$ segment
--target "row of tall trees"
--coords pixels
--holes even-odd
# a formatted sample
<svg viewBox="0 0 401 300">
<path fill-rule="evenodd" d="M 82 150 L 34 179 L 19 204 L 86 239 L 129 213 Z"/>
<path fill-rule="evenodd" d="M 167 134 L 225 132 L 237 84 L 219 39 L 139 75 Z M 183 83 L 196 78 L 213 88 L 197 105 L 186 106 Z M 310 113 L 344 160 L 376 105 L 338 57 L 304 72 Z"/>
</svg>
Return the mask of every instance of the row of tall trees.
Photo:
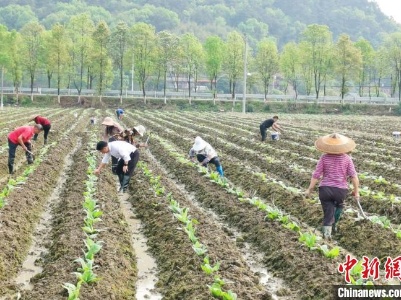
<svg viewBox="0 0 401 300">
<path fill-rule="evenodd" d="M 66 25 L 56 24 L 49 31 L 36 22 L 25 25 L 20 31 L 8 31 L 6 27 L 0 25 L 0 66 L 2 73 L 13 85 L 17 95 L 21 84 L 22 75 L 29 77 L 31 93 L 33 94 L 37 73 L 45 73 L 47 77 L 47 87 L 56 87 L 59 95 L 62 88 L 75 88 L 80 96 L 83 88 L 96 90 L 100 100 L 105 91 L 117 85 L 121 100 L 127 84 L 126 76 L 134 74 L 145 100 L 148 79 L 152 77 L 152 82 L 156 82 L 154 88 L 163 90 L 165 95 L 168 82 L 172 81 L 177 92 L 184 77 L 190 98 L 192 90 L 196 91 L 199 78 L 207 78 L 214 97 L 216 94 L 218 81 L 222 78 L 227 78 L 229 85 L 229 91 L 234 99 L 243 76 L 245 62 L 249 71 L 251 86 L 258 87 L 262 90 L 266 98 L 279 78 L 281 83 L 283 92 L 293 92 L 296 98 L 299 92 L 309 95 L 321 96 L 339 92 L 342 97 L 352 88 L 356 87 L 361 96 L 366 94 L 379 96 L 380 88 L 384 78 L 391 78 L 391 96 L 400 95 L 401 83 L 401 32 L 388 35 L 378 49 L 374 49 L 368 41 L 363 39 L 353 42 L 348 35 L 343 34 L 334 42 L 329 27 L 322 25 L 309 25 L 303 33 L 299 43 L 289 42 L 279 52 L 276 41 L 272 39 L 265 38 L 258 42 L 256 48 L 246 47 L 246 37 L 238 31 L 231 31 L 225 39 L 215 36 L 208 36 L 203 43 L 194 34 L 188 33 L 179 36 L 167 31 L 156 32 L 154 27 L 148 24 L 139 22 L 130 27 L 121 21 L 113 30 L 102 20 L 96 26 L 86 13 L 72 17 Z"/>
</svg>

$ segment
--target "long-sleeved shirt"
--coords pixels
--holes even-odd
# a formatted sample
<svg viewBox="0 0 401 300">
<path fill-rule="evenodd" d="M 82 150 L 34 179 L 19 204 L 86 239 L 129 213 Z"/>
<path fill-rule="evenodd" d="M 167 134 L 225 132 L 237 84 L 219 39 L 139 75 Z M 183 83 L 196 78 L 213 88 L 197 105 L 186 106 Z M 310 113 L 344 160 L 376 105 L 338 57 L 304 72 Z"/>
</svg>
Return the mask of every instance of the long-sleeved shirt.
<svg viewBox="0 0 401 300">
<path fill-rule="evenodd" d="M 50 121 L 46 118 L 45 117 L 37 116 L 38 117 L 34 118 L 34 122 L 37 124 L 41 124 L 42 126 L 51 125 Z"/>
<path fill-rule="evenodd" d="M 17 128 L 8 135 L 8 139 L 14 144 L 19 144 L 18 138 L 22 135 L 22 139 L 23 143 L 27 143 L 34 135 L 34 127 L 32 126 L 23 126 Z"/>
<path fill-rule="evenodd" d="M 347 178 L 352 177 L 358 176 L 354 166 L 352 159 L 349 155 L 345 154 L 338 155 L 330 154 L 323 154 L 320 158 L 314 171 L 312 177 L 316 179 L 323 177 L 322 181 L 320 182 L 319 186 L 327 186 L 336 187 L 344 189 L 348 189 Z"/>
<path fill-rule="evenodd" d="M 196 151 L 192 148 L 190 149 L 189 154 L 190 157 L 193 157 L 199 154 L 203 155 L 209 160 L 217 156 L 217 153 L 212 146 L 208 143 L 207 142 L 205 148 L 199 151 Z"/>
<path fill-rule="evenodd" d="M 135 146 L 124 141 L 114 141 L 109 143 L 108 142 L 109 152 L 105 154 L 102 160 L 102 163 L 108 163 L 109 160 L 111 156 L 112 156 L 118 159 L 122 159 L 125 161 L 130 161 L 130 154 L 136 151 L 137 149 Z"/>
</svg>

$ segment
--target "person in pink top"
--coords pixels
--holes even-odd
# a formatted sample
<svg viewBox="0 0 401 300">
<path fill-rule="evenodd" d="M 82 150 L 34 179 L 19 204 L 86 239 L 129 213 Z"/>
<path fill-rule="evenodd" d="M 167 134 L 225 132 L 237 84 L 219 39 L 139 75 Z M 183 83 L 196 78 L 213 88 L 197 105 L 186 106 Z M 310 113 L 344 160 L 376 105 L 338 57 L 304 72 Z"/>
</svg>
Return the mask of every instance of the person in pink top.
<svg viewBox="0 0 401 300">
<path fill-rule="evenodd" d="M 333 231 L 336 231 L 336 225 L 342 213 L 344 206 L 344 201 L 348 193 L 348 179 L 350 178 L 353 185 L 353 193 L 355 198 L 359 200 L 359 179 L 352 159 L 347 153 L 351 152 L 356 146 L 353 140 L 343 135 L 335 133 L 318 138 L 315 142 L 315 147 L 320 151 L 326 153 L 321 156 L 313 173 L 309 187 L 304 193 L 309 197 L 316 184 L 320 181 L 319 188 L 319 197 L 322 207 L 324 215 L 323 220 L 323 235 L 326 239 L 330 239 Z"/>
<path fill-rule="evenodd" d="M 47 144 L 47 140 L 48 134 L 51 128 L 51 122 L 46 118 L 38 115 L 34 115 L 29 121 L 33 121 L 37 124 L 38 124 L 42 125 L 44 133 L 44 144 Z M 34 141 L 36 141 L 38 136 L 38 134 L 35 134 L 33 138 Z"/>
<path fill-rule="evenodd" d="M 28 164 L 32 164 L 33 160 L 31 138 L 36 134 L 37 134 L 43 130 L 42 125 L 38 124 L 33 125 L 35 126 L 23 126 L 17 128 L 8 135 L 8 140 L 9 152 L 8 163 L 9 173 L 12 174 L 14 173 L 14 169 L 13 169 L 15 157 L 16 149 L 19 145 L 24 149 L 26 156 Z"/>
</svg>

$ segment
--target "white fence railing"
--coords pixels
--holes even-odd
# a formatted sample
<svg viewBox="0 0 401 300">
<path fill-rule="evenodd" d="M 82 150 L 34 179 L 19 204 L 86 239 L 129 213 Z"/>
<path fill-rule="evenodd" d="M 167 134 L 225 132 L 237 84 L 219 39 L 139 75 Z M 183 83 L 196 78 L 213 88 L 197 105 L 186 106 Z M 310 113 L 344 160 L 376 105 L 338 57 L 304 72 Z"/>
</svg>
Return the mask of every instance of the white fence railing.
<svg viewBox="0 0 401 300">
<path fill-rule="evenodd" d="M 303 102 L 334 103 L 339 103 L 343 101 L 345 103 L 382 104 L 397 104 L 400 102 L 398 98 L 384 97 L 363 97 L 347 95 L 343 100 L 339 97 L 335 96 L 321 96 L 317 100 L 315 96 L 298 95 L 296 102 Z M 156 99 L 189 100 L 189 95 L 187 90 L 185 91 L 174 92 L 168 91 L 165 97 L 163 91 L 146 91 L 146 99 Z M 210 92 L 191 92 L 191 101 L 209 101 L 213 100 L 213 94 Z M 239 102 L 243 100 L 243 94 L 236 94 L 234 101 L 231 94 L 217 94 L 216 96 L 216 101 L 221 101 L 228 102 L 237 101 Z M 294 96 L 292 95 L 267 95 L 266 101 L 270 102 L 275 101 L 295 101 Z M 57 89 L 53 88 L 36 88 L 32 91 L 34 95 L 57 95 Z M 142 98 L 143 96 L 142 91 L 137 91 L 125 90 L 122 96 L 125 98 Z M 265 98 L 263 94 L 246 94 L 246 101 L 265 101 Z M 75 89 L 60 89 L 60 95 L 78 96 L 78 91 Z M 103 93 L 102 97 L 119 97 L 121 93 L 117 90 L 108 90 Z M 81 89 L 81 96 L 98 96 L 96 90 L 86 89 Z M 19 94 L 26 95 L 31 95 L 31 91 L 30 88 L 20 88 Z M 14 94 L 14 89 L 9 87 L 3 87 L 3 94 Z"/>
</svg>

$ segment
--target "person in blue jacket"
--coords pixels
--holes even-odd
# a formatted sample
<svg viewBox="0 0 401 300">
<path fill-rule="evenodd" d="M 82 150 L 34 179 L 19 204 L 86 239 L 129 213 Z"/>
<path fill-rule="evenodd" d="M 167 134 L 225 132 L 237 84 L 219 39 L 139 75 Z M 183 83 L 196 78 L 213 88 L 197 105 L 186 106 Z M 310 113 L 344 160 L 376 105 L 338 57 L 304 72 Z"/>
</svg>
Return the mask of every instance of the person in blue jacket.
<svg viewBox="0 0 401 300">
<path fill-rule="evenodd" d="M 120 120 L 122 120 L 123 114 L 124 114 L 124 110 L 120 108 L 119 107 L 116 111 L 117 118 Z"/>
</svg>

